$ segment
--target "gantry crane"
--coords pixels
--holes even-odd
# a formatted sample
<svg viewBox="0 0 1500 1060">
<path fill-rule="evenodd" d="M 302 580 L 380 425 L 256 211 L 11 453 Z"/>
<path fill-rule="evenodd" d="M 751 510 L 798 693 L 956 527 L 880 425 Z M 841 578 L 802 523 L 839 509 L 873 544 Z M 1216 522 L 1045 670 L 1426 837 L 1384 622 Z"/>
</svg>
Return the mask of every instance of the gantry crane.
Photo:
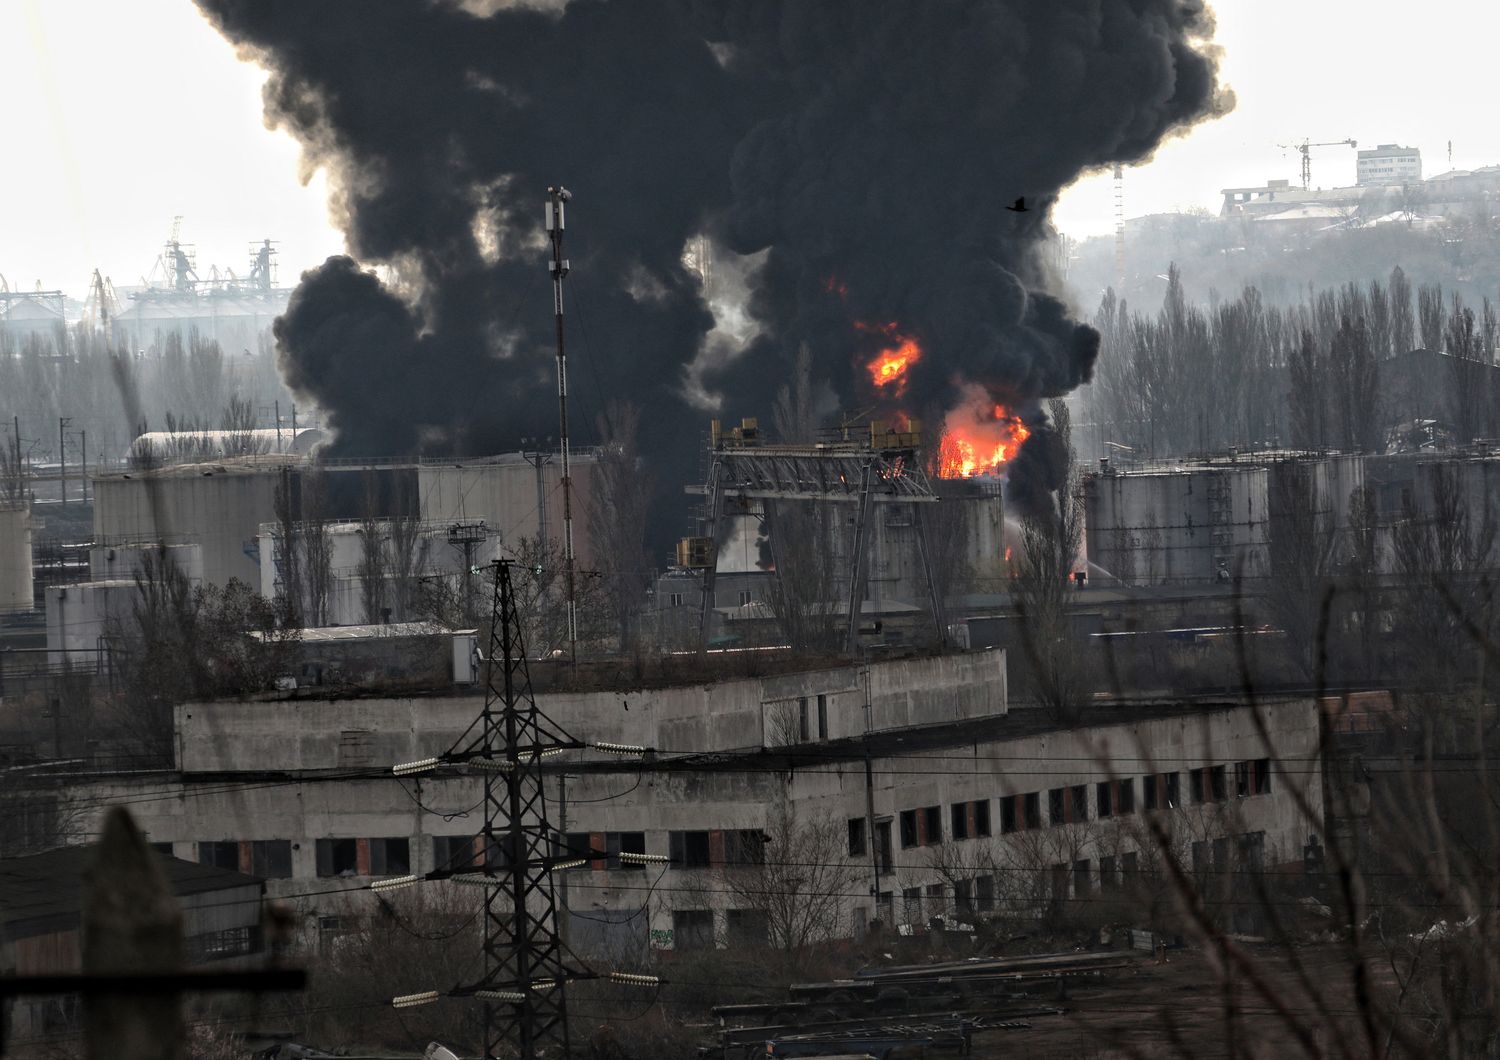
<svg viewBox="0 0 1500 1060">
<path fill-rule="evenodd" d="M 1303 190 L 1307 190 L 1310 186 L 1311 169 L 1310 158 L 1310 149 L 1316 147 L 1346 145 L 1357 149 L 1357 141 L 1353 139 L 1347 139 L 1335 141 L 1311 142 L 1305 138 L 1302 142 L 1289 145 L 1278 145 L 1283 149 L 1298 150 L 1301 155 L 1301 178 Z"/>
</svg>

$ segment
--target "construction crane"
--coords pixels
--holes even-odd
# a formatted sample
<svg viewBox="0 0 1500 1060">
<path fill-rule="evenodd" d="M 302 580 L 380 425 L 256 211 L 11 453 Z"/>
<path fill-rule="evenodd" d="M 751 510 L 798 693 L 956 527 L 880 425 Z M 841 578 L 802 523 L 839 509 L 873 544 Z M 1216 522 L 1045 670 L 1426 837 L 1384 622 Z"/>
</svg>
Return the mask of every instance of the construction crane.
<svg viewBox="0 0 1500 1060">
<path fill-rule="evenodd" d="M 1311 174 L 1310 149 L 1316 147 L 1346 145 L 1352 148 L 1357 148 L 1357 141 L 1353 139 L 1347 139 L 1335 141 L 1311 142 L 1305 138 L 1302 142 L 1289 145 L 1278 145 L 1284 150 L 1297 150 L 1301 156 L 1301 182 L 1304 190 L 1309 189 Z"/>
</svg>

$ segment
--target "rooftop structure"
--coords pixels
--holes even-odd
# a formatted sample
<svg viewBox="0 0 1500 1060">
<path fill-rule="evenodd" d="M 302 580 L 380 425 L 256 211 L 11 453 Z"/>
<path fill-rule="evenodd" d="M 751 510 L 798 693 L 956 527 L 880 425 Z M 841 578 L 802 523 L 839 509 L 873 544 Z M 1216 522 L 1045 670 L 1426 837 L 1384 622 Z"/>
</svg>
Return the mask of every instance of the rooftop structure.
<svg viewBox="0 0 1500 1060">
<path fill-rule="evenodd" d="M 1356 183 L 1360 186 L 1390 186 L 1419 182 L 1422 178 L 1420 149 L 1392 144 L 1382 144 L 1373 149 L 1358 150 Z"/>
</svg>

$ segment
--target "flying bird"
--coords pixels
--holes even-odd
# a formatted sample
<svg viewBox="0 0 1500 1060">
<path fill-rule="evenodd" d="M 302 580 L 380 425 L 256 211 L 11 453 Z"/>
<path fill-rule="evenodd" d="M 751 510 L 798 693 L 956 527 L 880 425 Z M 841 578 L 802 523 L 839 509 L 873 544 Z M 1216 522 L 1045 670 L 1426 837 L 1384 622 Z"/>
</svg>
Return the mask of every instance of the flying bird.
<svg viewBox="0 0 1500 1060">
<path fill-rule="evenodd" d="M 1014 204 L 1006 207 L 1006 209 L 1015 212 L 1027 212 L 1028 208 L 1025 204 L 1025 199 L 1022 197 L 1015 200 Z"/>
</svg>

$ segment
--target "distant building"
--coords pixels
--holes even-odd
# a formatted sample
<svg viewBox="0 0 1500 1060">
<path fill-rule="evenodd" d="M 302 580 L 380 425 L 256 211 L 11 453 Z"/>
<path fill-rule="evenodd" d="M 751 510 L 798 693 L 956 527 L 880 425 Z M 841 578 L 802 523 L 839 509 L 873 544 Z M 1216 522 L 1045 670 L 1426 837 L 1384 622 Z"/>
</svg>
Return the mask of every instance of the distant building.
<svg viewBox="0 0 1500 1060">
<path fill-rule="evenodd" d="M 1359 150 L 1357 160 L 1357 185 L 1362 186 L 1384 186 L 1418 182 L 1422 179 L 1420 151 L 1416 148 L 1404 147 L 1394 144 L 1381 144 L 1376 149 Z"/>
</svg>

